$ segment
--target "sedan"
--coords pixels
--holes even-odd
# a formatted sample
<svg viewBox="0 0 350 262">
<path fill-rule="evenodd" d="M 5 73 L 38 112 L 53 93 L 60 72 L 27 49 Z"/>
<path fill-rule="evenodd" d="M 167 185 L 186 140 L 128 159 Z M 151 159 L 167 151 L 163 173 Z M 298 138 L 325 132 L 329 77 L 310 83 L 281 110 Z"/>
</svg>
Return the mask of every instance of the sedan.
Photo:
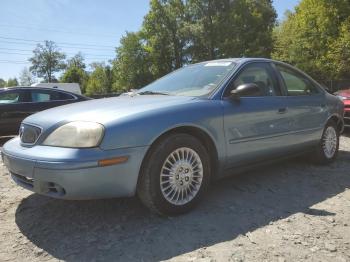
<svg viewBox="0 0 350 262">
<path fill-rule="evenodd" d="M 18 134 L 19 127 L 23 119 L 32 114 L 43 110 L 71 103 L 88 100 L 86 97 L 68 92 L 59 90 L 54 90 L 51 88 L 25 87 L 12 87 L 14 88 L 0 89 L 0 136 L 13 135 Z"/>
<path fill-rule="evenodd" d="M 3 148 L 3 160 L 13 179 L 18 185 L 40 194 L 61 199 L 90 199 L 138 196 L 145 205 L 155 212 L 165 215 L 176 215 L 189 211 L 201 200 L 212 180 L 283 158 L 308 153 L 317 163 L 326 164 L 335 160 L 339 146 L 339 136 L 343 129 L 343 103 L 336 97 L 326 92 L 321 85 L 304 73 L 288 64 L 266 59 L 241 58 L 210 61 L 187 66 L 160 79 L 137 91 L 118 97 L 72 104 L 41 112 L 26 118 L 21 125 L 20 136 L 6 143 Z"/>
</svg>

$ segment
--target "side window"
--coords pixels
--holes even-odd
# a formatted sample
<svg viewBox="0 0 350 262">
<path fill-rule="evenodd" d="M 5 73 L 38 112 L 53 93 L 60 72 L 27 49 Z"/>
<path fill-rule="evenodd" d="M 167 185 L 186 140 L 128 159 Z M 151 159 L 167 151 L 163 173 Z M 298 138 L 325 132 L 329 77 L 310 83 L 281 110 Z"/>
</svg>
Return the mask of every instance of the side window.
<svg viewBox="0 0 350 262">
<path fill-rule="evenodd" d="M 282 77 L 284 81 L 289 96 L 294 96 L 311 95 L 320 93 L 319 89 L 315 86 L 313 84 L 310 80 L 301 74 L 295 71 L 284 66 L 279 65 L 277 64 L 276 66 Z"/>
<path fill-rule="evenodd" d="M 51 96 L 49 92 L 45 91 L 40 91 L 32 90 L 31 93 L 31 101 L 34 102 L 44 102 L 51 101 Z"/>
<path fill-rule="evenodd" d="M 264 63 L 254 63 L 252 64 L 248 64 L 230 84 L 229 88 L 226 91 L 225 95 L 228 96 L 232 90 L 234 90 L 239 86 L 243 84 L 253 83 L 257 85 L 260 89 L 261 93 L 255 96 L 268 96 L 281 95 L 281 94 L 277 85 L 277 82 L 273 73 L 268 64 Z"/>
<path fill-rule="evenodd" d="M 22 102 L 20 100 L 20 92 L 13 92 L 9 91 L 11 92 L 4 92 L 0 93 L 0 104 L 6 104 Z"/>
</svg>

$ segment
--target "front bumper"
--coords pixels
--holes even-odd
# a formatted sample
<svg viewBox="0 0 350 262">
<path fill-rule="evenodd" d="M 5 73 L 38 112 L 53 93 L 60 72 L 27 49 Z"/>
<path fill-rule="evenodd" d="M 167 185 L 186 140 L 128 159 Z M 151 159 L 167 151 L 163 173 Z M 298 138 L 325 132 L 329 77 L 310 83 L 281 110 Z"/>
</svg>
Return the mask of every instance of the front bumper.
<svg viewBox="0 0 350 262">
<path fill-rule="evenodd" d="M 95 199 L 132 196 L 135 194 L 140 167 L 144 156 L 148 148 L 147 146 L 114 150 L 102 150 L 98 148 L 88 149 L 81 149 L 63 148 L 44 146 L 35 146 L 31 148 L 22 147 L 18 138 L 15 138 L 6 143 L 3 148 L 2 156 L 4 164 L 8 169 L 14 181 L 19 185 L 27 189 L 37 193 L 57 198 L 74 200 L 87 199 Z M 128 156 L 128 161 L 124 163 L 120 164 L 102 167 L 98 166 L 98 160 L 113 158 L 121 156 Z"/>
</svg>

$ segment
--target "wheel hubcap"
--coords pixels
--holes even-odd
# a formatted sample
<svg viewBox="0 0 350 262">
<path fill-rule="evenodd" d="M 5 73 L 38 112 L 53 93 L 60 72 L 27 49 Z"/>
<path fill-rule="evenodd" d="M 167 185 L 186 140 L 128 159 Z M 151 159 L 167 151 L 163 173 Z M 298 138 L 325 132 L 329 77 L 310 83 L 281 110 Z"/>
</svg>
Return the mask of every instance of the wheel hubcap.
<svg viewBox="0 0 350 262">
<path fill-rule="evenodd" d="M 167 201 L 175 205 L 183 205 L 191 201 L 196 195 L 201 187 L 203 176 L 203 168 L 201 160 L 198 154 L 194 150 L 184 147 L 175 150 L 167 157 L 161 169 L 160 182 L 161 190 L 163 195 Z"/>
<path fill-rule="evenodd" d="M 337 147 L 337 134 L 335 129 L 331 126 L 329 126 L 325 131 L 324 135 L 323 144 L 323 149 L 326 157 L 330 159 L 331 158 L 333 157 L 336 151 Z"/>
</svg>

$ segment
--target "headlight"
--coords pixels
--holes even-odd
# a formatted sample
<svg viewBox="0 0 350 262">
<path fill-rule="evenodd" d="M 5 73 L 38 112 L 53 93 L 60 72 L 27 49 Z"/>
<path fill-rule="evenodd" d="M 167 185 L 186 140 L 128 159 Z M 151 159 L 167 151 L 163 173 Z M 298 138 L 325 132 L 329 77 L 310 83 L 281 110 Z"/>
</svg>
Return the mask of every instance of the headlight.
<svg viewBox="0 0 350 262">
<path fill-rule="evenodd" d="M 102 139 L 104 131 L 104 127 L 100 124 L 92 122 L 75 121 L 77 122 L 71 122 L 59 127 L 55 130 L 47 137 L 43 143 L 43 145 L 60 147 L 79 148 L 87 148 L 94 147 L 98 146 Z"/>
</svg>

